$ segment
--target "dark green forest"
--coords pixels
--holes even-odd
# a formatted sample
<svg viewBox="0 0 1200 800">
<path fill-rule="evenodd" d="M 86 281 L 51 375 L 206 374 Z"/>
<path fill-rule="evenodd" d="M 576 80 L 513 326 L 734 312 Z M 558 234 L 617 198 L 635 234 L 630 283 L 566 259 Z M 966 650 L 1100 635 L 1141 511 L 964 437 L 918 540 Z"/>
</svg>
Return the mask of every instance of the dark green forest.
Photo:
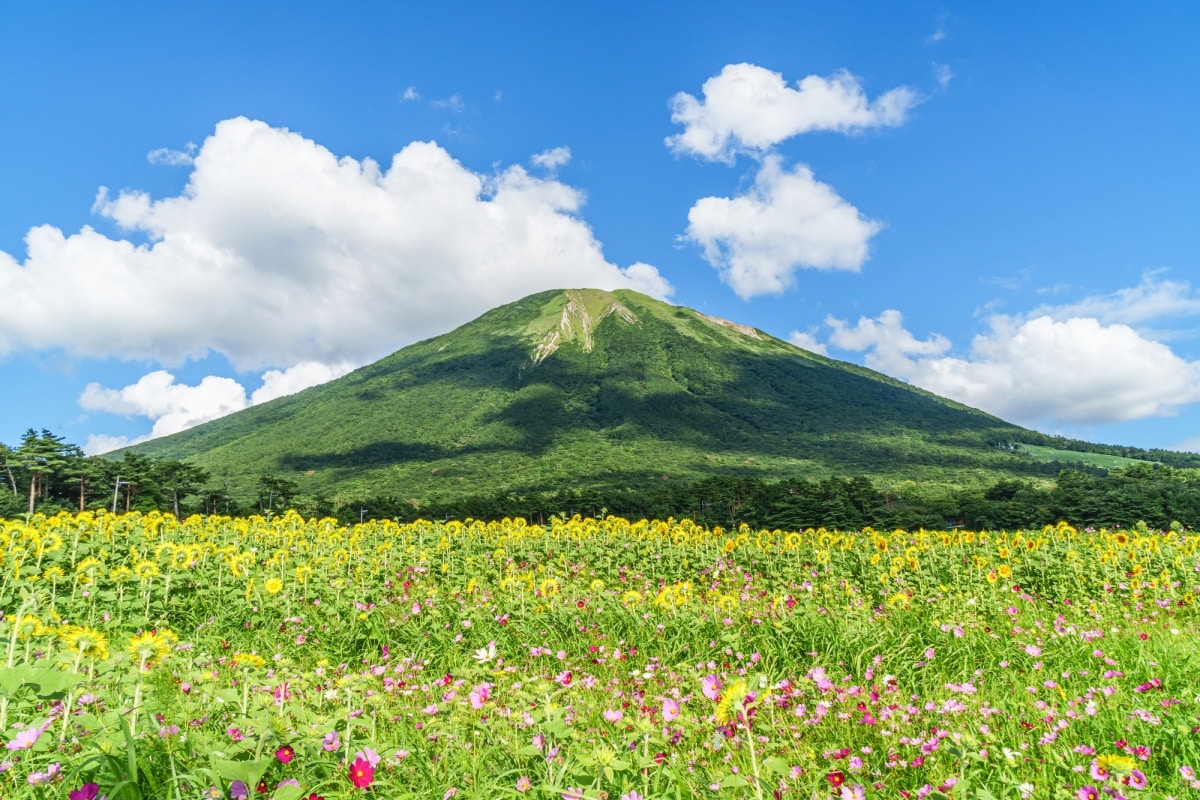
<svg viewBox="0 0 1200 800">
<path fill-rule="evenodd" d="M 214 513 L 233 515 L 272 514 L 293 508 L 305 516 L 331 516 L 347 523 L 371 518 L 418 519 L 523 517 L 539 523 L 553 515 L 620 516 L 630 518 L 691 518 L 703 524 L 774 529 L 835 528 L 930 528 L 1011 529 L 1037 527 L 1063 520 L 1078 526 L 1108 527 L 1131 526 L 1141 521 L 1157 529 L 1178 523 L 1188 528 L 1200 527 L 1200 470 L 1146 462 L 1115 469 L 1060 469 L 1053 480 L 1003 477 L 981 488 L 958 488 L 916 481 L 891 482 L 864 476 L 772 480 L 718 475 L 691 481 L 664 481 L 650 488 L 568 487 L 552 491 L 496 492 L 446 497 L 435 494 L 419 499 L 371 495 L 339 499 L 303 493 L 295 480 L 266 472 L 232 486 L 228 476 L 216 476 L 188 462 L 124 452 L 120 458 L 88 457 L 80 448 L 49 432 L 29 430 L 15 446 L 0 445 L 0 462 L 6 487 L 0 494 L 0 517 L 17 518 L 25 514 L 92 509 L 162 511 L 179 515 Z"/>
</svg>

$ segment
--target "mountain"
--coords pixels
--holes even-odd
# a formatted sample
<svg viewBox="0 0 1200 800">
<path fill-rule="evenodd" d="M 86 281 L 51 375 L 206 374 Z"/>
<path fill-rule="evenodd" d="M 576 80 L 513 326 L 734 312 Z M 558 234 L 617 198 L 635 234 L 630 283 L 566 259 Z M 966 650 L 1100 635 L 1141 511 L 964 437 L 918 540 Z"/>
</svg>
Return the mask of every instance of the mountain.
<svg viewBox="0 0 1200 800">
<path fill-rule="evenodd" d="M 290 478 L 305 492 L 343 498 L 387 495 L 412 500 L 506 491 L 533 491 L 592 486 L 643 488 L 724 473 L 769 478 L 859 475 L 970 486 L 1040 470 L 1031 455 L 1007 447 L 1013 441 L 1043 443 L 1037 434 L 864 368 L 805 351 L 755 329 L 661 302 L 631 291 L 568 290 L 539 293 L 495 309 L 450 333 L 414 344 L 339 379 L 133 448 L 143 454 L 194 461 L 234 487 L 250 487 L 263 473 Z"/>
</svg>

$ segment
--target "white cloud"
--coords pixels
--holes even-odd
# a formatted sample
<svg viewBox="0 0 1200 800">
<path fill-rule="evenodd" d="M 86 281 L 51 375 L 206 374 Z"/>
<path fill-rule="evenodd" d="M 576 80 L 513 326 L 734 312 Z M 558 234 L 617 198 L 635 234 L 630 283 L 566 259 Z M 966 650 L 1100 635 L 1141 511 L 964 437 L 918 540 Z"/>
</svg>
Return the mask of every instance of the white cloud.
<svg viewBox="0 0 1200 800">
<path fill-rule="evenodd" d="M 120 436 L 92 435 L 83 449 L 89 454 L 98 454 L 181 431 L 243 409 L 273 400 L 334 379 L 348 373 L 355 366 L 346 362 L 330 365 L 313 362 L 303 362 L 284 370 L 267 370 L 262 376 L 263 383 L 248 399 L 244 386 L 232 378 L 206 375 L 196 386 L 177 383 L 174 374 L 164 370 L 157 370 L 144 375 L 135 383 L 119 389 L 105 388 L 97 383 L 89 383 L 79 399 L 80 406 L 85 409 L 147 419 L 154 423 L 150 434 L 132 439 Z"/>
<path fill-rule="evenodd" d="M 327 382 L 346 374 L 356 367 L 353 363 L 346 362 L 330 365 L 309 361 L 295 365 L 285 370 L 269 370 L 262 375 L 263 385 L 252 393 L 249 404 L 257 405 L 279 397 L 290 395 L 310 387 Z"/>
<path fill-rule="evenodd" d="M 571 152 L 568 146 L 560 146 L 555 148 L 547 150 L 535 155 L 531 159 L 531 164 L 551 171 L 565 165 L 571 161 Z"/>
<path fill-rule="evenodd" d="M 897 87 L 870 102 L 856 77 L 842 70 L 827 78 L 815 75 L 806 76 L 791 89 L 780 74 L 752 64 L 742 63 L 726 65 L 719 74 L 708 79 L 702 86 L 703 100 L 681 91 L 671 99 L 672 121 L 684 126 L 684 132 L 667 138 L 666 143 L 675 152 L 712 160 L 731 162 L 737 153 L 761 154 L 786 139 L 811 131 L 855 132 L 882 126 L 895 126 L 903 123 L 909 110 L 919 102 L 919 95 L 911 87 Z"/>
<path fill-rule="evenodd" d="M 402 101 L 415 101 L 419 100 L 421 96 L 415 86 L 408 86 L 402 94 Z"/>
<path fill-rule="evenodd" d="M 135 437 L 115 436 L 104 434 L 90 434 L 82 448 L 85 454 L 90 456 L 106 453 L 146 441 L 151 437 L 148 436 Z"/>
<path fill-rule="evenodd" d="M 208 376 L 195 386 L 176 383 L 174 375 L 164 370 L 157 370 L 145 375 L 135 383 L 120 389 L 103 388 L 97 383 L 88 384 L 78 401 L 85 410 L 108 412 L 128 417 L 145 417 L 154 421 L 153 430 L 147 438 L 155 438 L 175 433 L 244 408 L 247 404 L 246 393 L 241 384 L 231 378 Z"/>
<path fill-rule="evenodd" d="M 925 340 L 919 340 L 903 327 L 902 317 L 899 311 L 888 309 L 875 319 L 861 318 L 853 328 L 842 321 L 832 317 L 826 318 L 826 324 L 833 330 L 828 341 L 839 349 L 858 352 L 870 350 L 866 360 L 869 367 L 893 375 L 904 373 L 911 356 L 939 356 L 950 349 L 952 342 L 937 333 Z"/>
<path fill-rule="evenodd" d="M 1026 319 L 1003 316 L 989 318 L 989 331 L 974 338 L 967 358 L 945 355 L 951 344 L 938 334 L 921 341 L 904 329 L 899 312 L 890 309 L 875 319 L 862 319 L 853 327 L 832 317 L 825 322 L 834 330 L 829 342 L 841 349 L 866 352 L 866 365 L 1011 421 L 1030 426 L 1045 424 L 1104 424 L 1173 414 L 1181 407 L 1200 400 L 1200 362 L 1185 361 L 1164 344 L 1145 338 L 1125 324 L 1106 324 L 1093 317 L 1054 318 L 1042 315 Z"/>
<path fill-rule="evenodd" d="M 173 150 L 166 148 L 159 148 L 148 153 L 147 159 L 150 164 L 173 166 L 189 166 L 193 164 L 195 154 L 198 148 L 194 143 L 189 142 L 183 151 Z"/>
<path fill-rule="evenodd" d="M 70 236 L 49 225 L 34 227 L 26 235 L 27 255 L 22 263 L 0 250 L 0 296 L 7 299 L 0 320 L 0 356 L 22 349 L 62 348 L 72 355 L 150 360 L 167 366 L 214 351 L 225 355 L 239 370 L 289 366 L 305 362 L 361 364 L 464 322 L 497 305 L 539 290 L 569 286 L 638 289 L 664 298 L 672 289 L 653 266 L 639 264 L 623 269 L 607 261 L 589 226 L 579 216 L 582 193 L 554 179 L 533 177 L 517 165 L 488 176 L 471 172 L 434 143 L 415 142 L 396 153 L 386 169 L 369 159 L 341 158 L 299 134 L 243 118 L 222 121 L 197 153 L 187 187 L 179 195 L 156 200 L 141 192 L 98 193 L 95 211 L 148 240 L 144 245 L 107 237 L 87 226 Z"/>
<path fill-rule="evenodd" d="M 804 164 L 785 172 L 777 155 L 765 156 L 751 191 L 735 198 L 705 197 L 696 202 L 688 213 L 689 225 L 684 238 L 702 247 L 705 259 L 721 273 L 722 280 L 744 299 L 767 293 L 780 293 L 792 285 L 795 271 L 802 268 L 858 270 L 868 255 L 868 241 L 882 226 L 865 218 L 829 186 L 815 180 L 811 171 Z"/>
<path fill-rule="evenodd" d="M 828 349 L 826 345 L 818 340 L 814 332 L 810 331 L 794 331 L 789 335 L 788 340 L 791 344 L 811 352 L 826 356 L 828 356 Z"/>
<path fill-rule="evenodd" d="M 1049 316 L 1060 320 L 1083 316 L 1094 317 L 1105 323 L 1119 323 L 1136 326 L 1172 318 L 1200 315 L 1200 293 L 1187 282 L 1160 279 L 1158 271 L 1144 274 L 1138 286 L 1124 288 L 1110 293 L 1088 296 L 1077 302 L 1054 306 L 1046 305 L 1034 310 L 1029 316 Z"/>
</svg>

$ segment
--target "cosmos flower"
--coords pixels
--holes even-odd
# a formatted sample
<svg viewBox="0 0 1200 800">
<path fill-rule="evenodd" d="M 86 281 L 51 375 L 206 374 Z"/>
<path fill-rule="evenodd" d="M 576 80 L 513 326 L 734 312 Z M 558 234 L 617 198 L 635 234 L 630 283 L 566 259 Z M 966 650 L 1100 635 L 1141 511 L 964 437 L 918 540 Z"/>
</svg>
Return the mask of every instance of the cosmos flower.
<svg viewBox="0 0 1200 800">
<path fill-rule="evenodd" d="M 349 779 L 353 786 L 357 788 L 364 789 L 370 786 L 374 779 L 374 768 L 366 759 L 359 757 L 349 766 Z"/>
</svg>

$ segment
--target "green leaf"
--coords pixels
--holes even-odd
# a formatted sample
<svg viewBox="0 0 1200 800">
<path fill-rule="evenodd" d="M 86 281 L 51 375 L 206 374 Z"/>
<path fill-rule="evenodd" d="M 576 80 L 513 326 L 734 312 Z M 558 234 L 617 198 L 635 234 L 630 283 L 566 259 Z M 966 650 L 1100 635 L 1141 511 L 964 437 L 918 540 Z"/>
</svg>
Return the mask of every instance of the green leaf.
<svg viewBox="0 0 1200 800">
<path fill-rule="evenodd" d="M 127 773 L 126 778 L 136 785 L 138 781 L 138 766 L 136 752 L 136 744 L 130 728 L 127 721 L 123 715 L 118 717 L 122 734 L 125 742 L 126 748 Z"/>
<path fill-rule="evenodd" d="M 297 800 L 305 795 L 302 787 L 293 785 L 278 786 L 271 796 L 271 800 Z"/>
<path fill-rule="evenodd" d="M 739 774 L 733 774 L 726 777 L 719 783 L 722 788 L 736 788 L 750 785 L 746 778 Z"/>
<path fill-rule="evenodd" d="M 219 758 L 213 755 L 211 761 L 214 770 L 226 781 L 240 780 L 252 789 L 259 781 L 271 765 L 273 759 L 266 759 L 239 761 L 235 761 Z"/>
<path fill-rule="evenodd" d="M 58 699 L 65 695 L 67 690 L 83 681 L 85 677 L 72 672 L 56 669 L 40 668 L 24 665 L 7 668 L 0 668 L 0 695 L 11 696 L 27 685 L 41 699 Z"/>
</svg>

